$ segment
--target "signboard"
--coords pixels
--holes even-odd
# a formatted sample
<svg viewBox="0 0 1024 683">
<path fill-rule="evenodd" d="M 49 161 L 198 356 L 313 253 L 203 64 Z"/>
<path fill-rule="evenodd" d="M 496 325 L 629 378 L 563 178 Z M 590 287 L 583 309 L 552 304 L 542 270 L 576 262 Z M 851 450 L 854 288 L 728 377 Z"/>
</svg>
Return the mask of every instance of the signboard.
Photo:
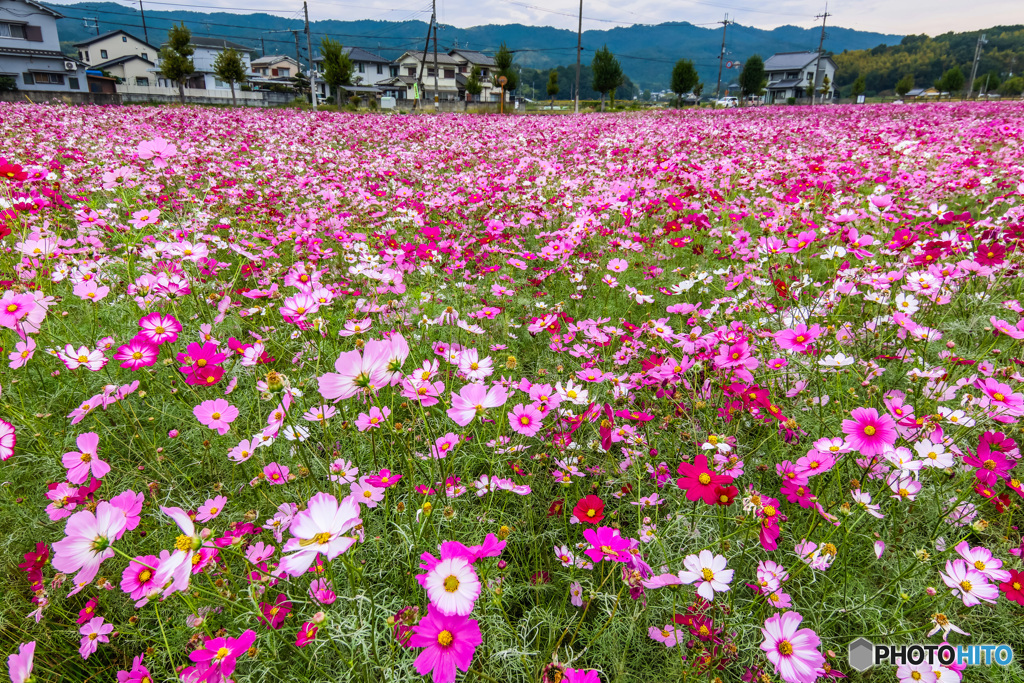
<svg viewBox="0 0 1024 683">
<path fill-rule="evenodd" d="M 381 101 L 381 109 L 392 109 L 396 108 L 397 102 L 395 97 L 382 97 L 380 103 Z"/>
<path fill-rule="evenodd" d="M 731 61 L 727 61 L 724 68 L 729 69 L 733 68 L 733 62 Z"/>
<path fill-rule="evenodd" d="M 508 80 L 506 76 L 502 76 L 498 78 L 498 83 L 503 87 L 507 84 Z"/>
<path fill-rule="evenodd" d="M 858 95 L 857 98 L 857 103 L 860 104 L 864 104 L 865 102 L 865 95 Z"/>
</svg>

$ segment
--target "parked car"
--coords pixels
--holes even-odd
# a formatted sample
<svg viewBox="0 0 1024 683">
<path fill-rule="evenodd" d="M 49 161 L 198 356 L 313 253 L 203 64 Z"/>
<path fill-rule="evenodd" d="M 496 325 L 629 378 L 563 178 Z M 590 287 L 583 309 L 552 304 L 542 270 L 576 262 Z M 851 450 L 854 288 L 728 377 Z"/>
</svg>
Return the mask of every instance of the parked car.
<svg viewBox="0 0 1024 683">
<path fill-rule="evenodd" d="M 731 108 L 738 107 L 739 102 L 737 97 L 724 97 L 716 101 L 716 107 Z"/>
</svg>

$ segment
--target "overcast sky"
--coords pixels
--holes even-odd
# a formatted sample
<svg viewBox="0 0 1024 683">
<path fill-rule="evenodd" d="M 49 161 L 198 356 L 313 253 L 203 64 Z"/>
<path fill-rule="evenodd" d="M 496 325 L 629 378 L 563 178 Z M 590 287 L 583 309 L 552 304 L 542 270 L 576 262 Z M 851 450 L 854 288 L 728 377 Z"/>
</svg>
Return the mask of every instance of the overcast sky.
<svg viewBox="0 0 1024 683">
<path fill-rule="evenodd" d="M 828 24 L 855 29 L 892 34 L 924 33 L 935 35 L 946 32 L 974 30 L 999 25 L 1024 24 L 1024 0 L 831 0 Z M 708 24 L 721 20 L 726 13 L 741 24 L 761 28 L 772 28 L 787 24 L 808 27 L 821 23 L 813 17 L 825 9 L 825 0 L 775 0 L 768 2 L 753 0 L 593 0 L 584 0 L 584 30 L 605 29 L 638 23 L 651 24 L 674 21 Z M 573 0 L 437 0 L 439 22 L 461 27 L 489 24 L 518 23 L 576 30 L 579 4 Z M 430 0 L 369 0 L 357 3 L 350 0 L 309 0 L 311 19 L 430 20 Z M 167 0 L 164 4 L 154 1 L 146 6 L 161 10 L 179 8 L 200 11 L 239 11 L 262 10 L 282 16 L 301 16 L 301 7 L 297 0 L 290 2 L 261 0 Z M 281 10 L 295 6 L 295 11 Z"/>
</svg>

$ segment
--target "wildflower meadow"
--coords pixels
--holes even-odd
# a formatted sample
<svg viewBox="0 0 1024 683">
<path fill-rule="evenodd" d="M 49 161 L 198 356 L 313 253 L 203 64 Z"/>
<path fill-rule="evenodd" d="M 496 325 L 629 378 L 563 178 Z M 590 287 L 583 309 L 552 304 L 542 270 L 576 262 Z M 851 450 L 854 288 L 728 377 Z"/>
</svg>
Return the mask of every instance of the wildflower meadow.
<svg viewBox="0 0 1024 683">
<path fill-rule="evenodd" d="M 891 644 L 1008 644 L 1024 658 L 1023 434 L 1024 392 L 1024 105 L 968 102 L 956 104 L 802 107 L 577 116 L 353 115 L 326 112 L 0 104 L 0 562 L 0 641 L 12 681 L 222 682 L 399 681 L 808 683 L 839 679 L 935 683 L 1024 680 L 1022 665 L 909 662 L 856 672 L 846 650 L 856 638 Z"/>
</svg>

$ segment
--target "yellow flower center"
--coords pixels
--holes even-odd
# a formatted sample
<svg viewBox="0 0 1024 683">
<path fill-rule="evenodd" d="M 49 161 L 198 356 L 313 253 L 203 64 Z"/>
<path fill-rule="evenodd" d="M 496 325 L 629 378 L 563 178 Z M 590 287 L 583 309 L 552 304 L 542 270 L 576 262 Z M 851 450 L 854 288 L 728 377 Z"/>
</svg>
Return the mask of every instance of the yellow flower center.
<svg viewBox="0 0 1024 683">
<path fill-rule="evenodd" d="M 186 551 L 192 548 L 192 538 L 184 534 L 180 534 L 176 539 L 175 544 L 175 549 L 181 551 Z"/>
<path fill-rule="evenodd" d="M 222 647 L 218 649 L 216 655 L 216 659 L 221 660 L 225 658 L 230 654 L 230 650 L 226 647 Z"/>
<path fill-rule="evenodd" d="M 712 570 L 708 568 L 702 568 L 702 575 L 705 581 L 711 581 L 715 578 Z"/>
<path fill-rule="evenodd" d="M 454 641 L 454 637 L 451 632 L 447 630 L 442 630 L 438 635 L 437 639 L 439 644 L 443 647 L 447 647 L 451 645 Z"/>
<path fill-rule="evenodd" d="M 87 463 L 91 461 L 92 455 L 92 454 L 84 452 L 80 454 L 80 460 Z"/>
<path fill-rule="evenodd" d="M 445 591 L 449 593 L 453 593 L 459 589 L 460 583 L 459 579 L 455 575 L 450 575 L 446 577 L 443 583 Z"/>
<path fill-rule="evenodd" d="M 985 562 L 979 560 L 974 562 L 974 567 L 980 571 L 984 571 L 985 567 Z"/>
<path fill-rule="evenodd" d="M 968 580 L 964 580 L 959 583 L 959 585 L 964 592 L 970 592 L 972 589 L 972 585 Z"/>
<path fill-rule="evenodd" d="M 211 414 L 211 418 L 214 420 L 219 420 L 221 417 L 221 413 L 217 412 L 215 412 Z"/>
<path fill-rule="evenodd" d="M 778 652 L 783 655 L 791 655 L 793 652 L 793 646 L 789 641 L 783 640 L 778 645 Z"/>
<path fill-rule="evenodd" d="M 709 474 L 705 473 L 701 473 L 698 477 L 698 481 L 703 485 L 707 485 L 711 482 L 711 478 Z"/>
<path fill-rule="evenodd" d="M 151 578 L 152 574 L 151 570 L 145 569 L 138 575 L 138 579 L 140 583 L 145 583 Z"/>
<path fill-rule="evenodd" d="M 1005 401 L 1005 397 L 1002 393 L 998 393 L 998 392 L 993 394 L 993 399 L 997 401 Z"/>
<path fill-rule="evenodd" d="M 12 313 L 18 310 L 18 306 L 15 304 L 11 304 L 7 306 L 7 311 Z"/>
<path fill-rule="evenodd" d="M 864 428 L 864 434 L 870 436 L 874 435 L 876 432 L 876 428 L 873 426 L 869 425 Z"/>
</svg>

